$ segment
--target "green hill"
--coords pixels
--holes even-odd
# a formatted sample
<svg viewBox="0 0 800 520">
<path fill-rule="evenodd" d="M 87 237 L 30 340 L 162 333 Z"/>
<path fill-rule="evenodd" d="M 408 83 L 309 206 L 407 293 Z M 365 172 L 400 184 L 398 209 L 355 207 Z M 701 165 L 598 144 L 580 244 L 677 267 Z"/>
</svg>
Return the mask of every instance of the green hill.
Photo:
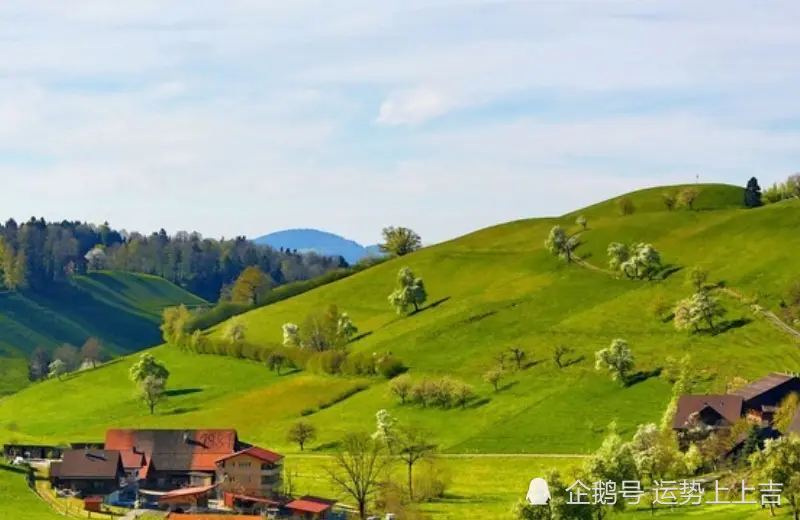
<svg viewBox="0 0 800 520">
<path fill-rule="evenodd" d="M 0 394 L 15 390 L 27 383 L 25 356 L 38 346 L 54 347 L 66 342 L 80 346 L 90 335 L 99 337 L 112 354 L 122 354 L 160 343 L 159 323 L 161 311 L 164 307 L 181 303 L 189 305 L 203 305 L 205 301 L 159 277 L 121 272 L 95 272 L 84 276 L 75 276 L 73 285 L 57 287 L 46 293 L 22 293 L 7 292 L 0 294 Z"/>
<path fill-rule="evenodd" d="M 286 430 L 306 409 L 314 412 L 304 418 L 318 427 L 319 437 L 313 447 L 330 448 L 347 432 L 375 430 L 375 413 L 384 407 L 399 419 L 424 425 L 445 453 L 499 453 L 576 454 L 595 450 L 612 420 L 626 436 L 641 422 L 659 421 L 671 391 L 669 383 L 656 375 L 666 357 L 691 353 L 696 364 L 708 374 L 706 389 L 721 391 L 730 375 L 756 378 L 769 371 L 800 370 L 800 351 L 796 340 L 734 298 L 722 296 L 728 311 L 726 330 L 718 335 L 685 333 L 652 316 L 648 308 L 657 296 L 673 302 L 690 294 L 684 283 L 686 268 L 698 265 L 709 269 L 711 277 L 773 309 L 798 275 L 794 266 L 800 250 L 800 201 L 747 210 L 737 207 L 742 189 L 733 186 L 699 185 L 698 211 L 678 210 L 670 212 L 658 206 L 664 187 L 628 194 L 638 211 L 620 217 L 615 199 L 560 218 L 524 220 L 492 227 L 388 262 L 304 294 L 242 315 L 249 342 L 280 343 L 283 322 L 300 323 L 308 313 L 334 303 L 349 314 L 365 335 L 349 348 L 369 353 L 390 351 L 405 361 L 412 377 L 451 375 L 475 385 L 476 398 L 466 410 L 402 406 L 389 396 L 385 380 L 332 377 L 302 372 L 279 377 L 258 363 L 221 357 L 187 354 L 165 345 L 152 350 L 169 367 L 171 396 L 153 417 L 134 399 L 127 374 L 132 358 L 66 380 L 41 383 L 0 401 L 0 438 L 33 438 L 55 442 L 102 437 L 108 426 L 236 427 L 243 438 L 291 454 L 298 450 L 284 439 Z M 555 223 L 576 232 L 575 215 L 590 217 L 577 252 L 594 266 L 605 267 L 607 246 L 612 241 L 653 243 L 670 267 L 664 280 L 647 282 L 616 279 L 603 272 L 565 263 L 546 251 L 542 243 Z M 425 280 L 430 303 L 421 313 L 399 318 L 386 302 L 400 267 L 409 266 Z M 637 383 L 625 388 L 594 369 L 594 352 L 619 337 L 627 339 L 636 358 Z M 482 380 L 497 354 L 516 344 L 526 350 L 530 367 L 507 376 L 497 393 Z M 558 369 L 550 358 L 556 344 L 574 348 L 568 367 Z M 499 501 L 483 512 L 508 512 L 509 503 Z M 487 482 L 474 482 L 476 495 L 486 491 Z M 208 333 L 218 336 L 224 323 Z M 474 463 L 489 472 L 486 461 Z"/>
</svg>

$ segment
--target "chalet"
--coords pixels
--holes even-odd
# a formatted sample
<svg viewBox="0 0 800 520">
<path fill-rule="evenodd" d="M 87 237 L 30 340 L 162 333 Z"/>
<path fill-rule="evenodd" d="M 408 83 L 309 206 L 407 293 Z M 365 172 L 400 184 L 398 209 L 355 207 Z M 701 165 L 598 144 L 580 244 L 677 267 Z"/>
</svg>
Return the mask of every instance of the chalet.
<svg viewBox="0 0 800 520">
<path fill-rule="evenodd" d="M 124 482 L 124 470 L 119 452 L 113 451 L 83 449 L 81 450 L 66 450 L 61 461 L 52 463 L 50 467 L 50 477 L 51 483 L 54 487 L 69 489 L 82 495 L 102 495 L 110 493 L 118 489 Z"/>
<path fill-rule="evenodd" d="M 216 461 L 217 467 L 217 482 L 230 482 L 245 495 L 261 497 L 271 497 L 276 494 L 282 483 L 282 466 L 283 456 L 271 451 L 256 447 L 250 447 L 220 458 Z"/>
<path fill-rule="evenodd" d="M 119 452 L 123 461 L 125 473 L 135 478 L 141 488 L 169 491 L 191 486 L 196 488 L 216 484 L 217 464 L 218 460 L 245 448 L 239 441 L 235 430 L 149 430 L 113 429 L 107 431 L 105 446 L 107 451 L 111 450 Z"/>
<path fill-rule="evenodd" d="M 694 428 L 701 428 L 710 431 L 729 428 L 735 423 L 743 418 L 764 428 L 762 435 L 766 438 L 780 435 L 772 427 L 774 415 L 782 401 L 792 393 L 800 393 L 800 377 L 793 374 L 772 373 L 730 394 L 718 395 L 684 395 L 679 398 L 677 409 L 673 422 L 673 429 L 681 433 L 687 433 Z M 790 430 L 800 433 L 800 412 L 799 410 L 792 423 Z"/>
</svg>

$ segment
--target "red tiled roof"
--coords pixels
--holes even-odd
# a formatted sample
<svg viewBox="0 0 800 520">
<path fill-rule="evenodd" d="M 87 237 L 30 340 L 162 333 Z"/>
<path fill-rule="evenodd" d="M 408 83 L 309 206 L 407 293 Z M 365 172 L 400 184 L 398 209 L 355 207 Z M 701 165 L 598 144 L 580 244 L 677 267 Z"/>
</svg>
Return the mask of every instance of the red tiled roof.
<svg viewBox="0 0 800 520">
<path fill-rule="evenodd" d="M 673 428 L 682 428 L 693 413 L 699 412 L 707 407 L 710 407 L 731 423 L 735 423 L 741 416 L 743 403 L 743 397 L 736 395 L 684 395 L 679 398 L 678 405 L 673 424 Z"/>
<path fill-rule="evenodd" d="M 140 467 L 139 476 L 138 474 L 139 479 L 145 480 L 147 479 L 150 468 L 150 462 L 149 458 L 145 455 L 144 457 L 143 455 L 143 464 L 141 468 Z"/>
<path fill-rule="evenodd" d="M 153 467 L 161 471 L 214 471 L 216 459 L 235 452 L 237 440 L 236 430 L 185 430 L 109 429 L 106 434 L 106 449 L 124 451 L 136 450 L 145 454 Z"/>
<path fill-rule="evenodd" d="M 311 498 L 302 498 L 289 503 L 284 507 L 297 511 L 311 513 L 322 513 L 332 508 L 332 505 L 327 501 L 324 502 L 315 500 Z"/>
<path fill-rule="evenodd" d="M 252 502 L 270 504 L 268 505 L 280 506 L 281 502 L 267 498 L 250 496 L 241 494 L 230 493 L 226 493 L 230 498 L 235 499 Z"/>
<path fill-rule="evenodd" d="M 216 462 L 220 462 L 242 455 L 248 455 L 265 462 L 276 463 L 283 459 L 283 455 L 254 446 L 226 456 L 216 459 Z"/>
<path fill-rule="evenodd" d="M 138 469 L 143 467 L 144 463 L 144 457 L 142 453 L 136 452 L 132 450 L 119 451 L 122 458 L 123 467 L 127 470 L 132 469 Z"/>
</svg>

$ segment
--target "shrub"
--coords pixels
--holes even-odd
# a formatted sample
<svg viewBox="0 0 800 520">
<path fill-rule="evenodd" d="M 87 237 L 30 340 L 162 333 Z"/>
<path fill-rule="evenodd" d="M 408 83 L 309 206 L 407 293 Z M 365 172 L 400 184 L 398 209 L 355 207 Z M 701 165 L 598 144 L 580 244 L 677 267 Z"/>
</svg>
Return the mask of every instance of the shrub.
<svg viewBox="0 0 800 520">
<path fill-rule="evenodd" d="M 422 379 L 415 384 L 412 388 L 411 393 L 413 401 L 418 403 L 425 407 L 429 406 L 435 398 L 436 390 L 435 384 L 431 381 L 427 379 Z"/>
<path fill-rule="evenodd" d="M 437 460 L 434 459 L 423 462 L 413 475 L 414 495 L 415 500 L 424 502 L 443 497 L 447 489 L 451 483 L 451 477 L 446 467 Z"/>
<path fill-rule="evenodd" d="M 349 354 L 344 364 L 344 372 L 349 375 L 376 375 L 376 365 L 374 357 L 362 352 Z"/>
<path fill-rule="evenodd" d="M 380 360 L 377 364 L 377 370 L 385 379 L 391 379 L 407 371 L 407 368 L 401 360 L 392 356 L 388 356 Z"/>
<path fill-rule="evenodd" d="M 632 200 L 628 197 L 624 197 L 618 200 L 618 205 L 619 211 L 622 216 L 626 216 L 630 215 L 634 213 L 636 208 Z"/>
<path fill-rule="evenodd" d="M 445 409 L 450 407 L 454 399 L 455 381 L 448 377 L 444 377 L 433 382 L 433 395 L 432 395 L 434 403 L 438 406 Z"/>
<path fill-rule="evenodd" d="M 348 355 L 346 351 L 340 350 L 327 350 L 329 351 L 318 352 L 311 355 L 306 364 L 306 368 L 312 372 L 333 375 L 341 374 Z"/>
<path fill-rule="evenodd" d="M 401 400 L 401 404 L 405 404 L 411 393 L 413 384 L 410 377 L 407 375 L 402 375 L 397 377 L 391 381 L 389 386 L 390 392 Z"/>
</svg>

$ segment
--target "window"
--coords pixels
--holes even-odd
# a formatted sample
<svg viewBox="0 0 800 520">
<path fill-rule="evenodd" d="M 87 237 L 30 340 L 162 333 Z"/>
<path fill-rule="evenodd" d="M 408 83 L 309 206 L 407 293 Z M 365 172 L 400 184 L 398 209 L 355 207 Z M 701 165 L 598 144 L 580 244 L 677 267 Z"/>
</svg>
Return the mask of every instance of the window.
<svg viewBox="0 0 800 520">
<path fill-rule="evenodd" d="M 262 463 L 261 466 L 261 470 L 263 471 L 272 470 L 276 468 L 276 465 L 272 463 Z"/>
<path fill-rule="evenodd" d="M 273 481 L 272 477 L 266 476 L 262 476 L 261 479 L 261 485 L 264 486 L 272 485 Z"/>
<path fill-rule="evenodd" d="M 240 464 L 239 462 L 239 467 L 242 468 L 249 468 L 251 467 L 251 463 L 249 462 L 241 462 Z"/>
</svg>

